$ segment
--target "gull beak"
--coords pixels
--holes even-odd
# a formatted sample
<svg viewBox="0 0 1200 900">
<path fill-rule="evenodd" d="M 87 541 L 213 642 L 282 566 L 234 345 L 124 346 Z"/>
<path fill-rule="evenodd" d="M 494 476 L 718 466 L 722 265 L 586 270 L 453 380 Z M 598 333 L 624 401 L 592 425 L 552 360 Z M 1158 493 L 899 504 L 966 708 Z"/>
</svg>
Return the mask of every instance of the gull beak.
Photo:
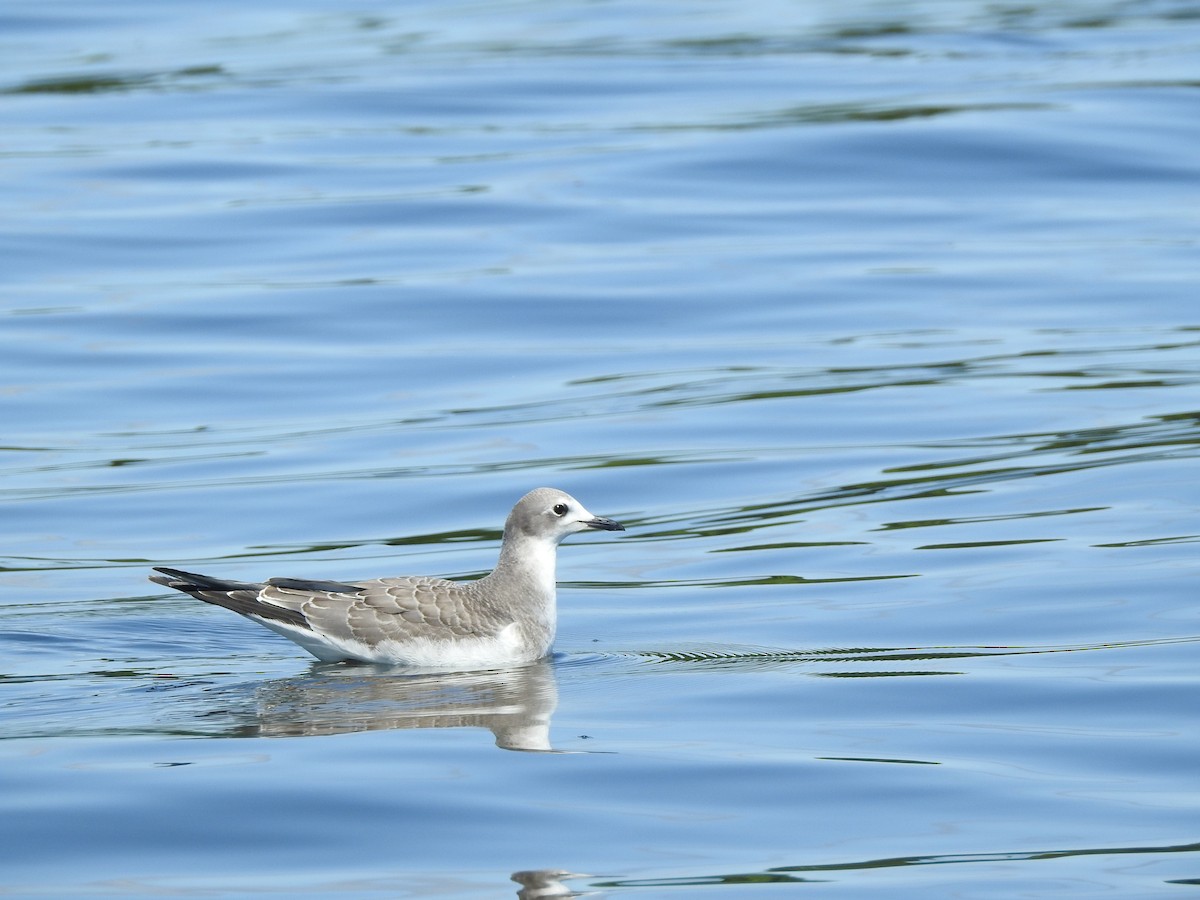
<svg viewBox="0 0 1200 900">
<path fill-rule="evenodd" d="M 625 531 L 624 526 L 612 519 L 601 517 L 595 517 L 589 520 L 584 520 L 580 523 L 589 528 L 608 531 Z"/>
</svg>

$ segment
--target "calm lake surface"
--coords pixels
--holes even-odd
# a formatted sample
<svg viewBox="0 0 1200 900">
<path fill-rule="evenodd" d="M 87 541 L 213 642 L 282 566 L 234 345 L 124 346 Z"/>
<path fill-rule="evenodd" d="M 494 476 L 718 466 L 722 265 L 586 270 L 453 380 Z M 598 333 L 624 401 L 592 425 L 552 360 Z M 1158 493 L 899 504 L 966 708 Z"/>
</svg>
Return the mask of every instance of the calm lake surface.
<svg viewBox="0 0 1200 900">
<path fill-rule="evenodd" d="M 6 172 L 0 238 L 0 896 L 158 897 L 1183 898 L 1200 889 L 1200 114 L 1200 5 L 1194 2 L 556 2 L 369 3 L 16 0 L 0 11 L 0 152 Z M 554 659 L 518 670 L 434 675 L 315 662 L 296 646 L 233 615 L 146 582 L 151 564 L 244 579 L 432 574 L 469 579 L 490 570 L 511 503 L 536 485 L 561 487 L 629 531 L 574 537 L 559 550 L 560 630 Z"/>
</svg>

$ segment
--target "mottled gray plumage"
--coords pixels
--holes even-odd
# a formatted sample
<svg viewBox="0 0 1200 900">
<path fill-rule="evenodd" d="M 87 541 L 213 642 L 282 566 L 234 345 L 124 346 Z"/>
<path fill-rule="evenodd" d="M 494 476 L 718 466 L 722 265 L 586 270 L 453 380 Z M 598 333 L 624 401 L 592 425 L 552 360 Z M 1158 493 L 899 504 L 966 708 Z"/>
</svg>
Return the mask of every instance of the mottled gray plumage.
<svg viewBox="0 0 1200 900">
<path fill-rule="evenodd" d="M 618 522 L 592 515 L 572 496 L 551 488 L 539 488 L 522 497 L 506 520 L 498 564 L 490 574 L 473 582 L 457 582 L 422 576 L 385 578 L 349 583 L 273 577 L 264 583 L 236 582 L 159 566 L 149 580 L 243 615 L 291 639 L 323 661 L 348 660 L 438 668 L 475 668 L 526 663 L 548 654 L 556 628 L 555 551 L 559 542 L 573 532 L 588 530 L 625 530 Z"/>
</svg>

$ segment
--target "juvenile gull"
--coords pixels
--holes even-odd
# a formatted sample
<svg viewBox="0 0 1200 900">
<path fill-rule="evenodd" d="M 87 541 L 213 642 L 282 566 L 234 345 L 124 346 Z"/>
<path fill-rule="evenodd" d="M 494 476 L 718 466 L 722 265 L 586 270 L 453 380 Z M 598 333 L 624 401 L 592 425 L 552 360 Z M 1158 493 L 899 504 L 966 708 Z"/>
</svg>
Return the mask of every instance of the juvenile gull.
<svg viewBox="0 0 1200 900">
<path fill-rule="evenodd" d="M 498 563 L 491 573 L 477 581 L 459 582 L 421 576 L 383 578 L 347 583 L 274 577 L 263 583 L 236 582 L 158 566 L 149 580 L 238 613 L 286 637 L 323 661 L 351 660 L 432 668 L 482 668 L 526 664 L 548 654 L 556 632 L 556 546 L 571 533 L 590 530 L 624 531 L 617 521 L 592 515 L 574 497 L 556 489 L 538 488 L 523 496 L 506 519 Z"/>
</svg>

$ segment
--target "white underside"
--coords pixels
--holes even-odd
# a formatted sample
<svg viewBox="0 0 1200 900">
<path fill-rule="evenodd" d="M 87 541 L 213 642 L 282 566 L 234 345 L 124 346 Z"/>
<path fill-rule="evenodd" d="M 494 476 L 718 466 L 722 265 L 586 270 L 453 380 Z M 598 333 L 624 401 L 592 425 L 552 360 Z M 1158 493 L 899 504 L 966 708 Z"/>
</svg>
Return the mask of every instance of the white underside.
<svg viewBox="0 0 1200 900">
<path fill-rule="evenodd" d="M 328 662 L 349 660 L 388 665 L 399 665 L 424 668 L 477 669 L 525 664 L 541 658 L 549 652 L 549 646 L 532 646 L 522 641 L 518 627 L 514 622 L 493 636 L 457 638 L 451 641 L 420 638 L 403 641 L 387 641 L 371 646 L 359 641 L 319 634 L 308 629 L 251 616 L 253 620 L 294 642 L 320 660 Z"/>
</svg>

